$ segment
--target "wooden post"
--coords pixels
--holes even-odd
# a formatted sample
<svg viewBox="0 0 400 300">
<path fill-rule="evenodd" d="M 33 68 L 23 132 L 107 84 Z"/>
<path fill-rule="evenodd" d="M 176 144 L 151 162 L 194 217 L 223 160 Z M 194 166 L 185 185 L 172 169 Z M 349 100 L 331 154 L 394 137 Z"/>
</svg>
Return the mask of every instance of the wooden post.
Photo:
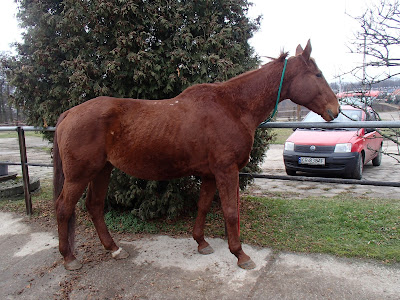
<svg viewBox="0 0 400 300">
<path fill-rule="evenodd" d="M 297 121 L 301 121 L 301 106 L 299 105 L 297 105 Z"/>
<path fill-rule="evenodd" d="M 27 156 L 26 151 L 25 138 L 24 131 L 22 127 L 18 126 L 17 128 L 19 144 L 21 163 L 22 173 L 23 177 L 24 197 L 25 197 L 26 211 L 27 215 L 30 216 L 32 215 L 32 204 L 30 192 L 29 187 L 29 175 L 27 163 Z"/>
</svg>

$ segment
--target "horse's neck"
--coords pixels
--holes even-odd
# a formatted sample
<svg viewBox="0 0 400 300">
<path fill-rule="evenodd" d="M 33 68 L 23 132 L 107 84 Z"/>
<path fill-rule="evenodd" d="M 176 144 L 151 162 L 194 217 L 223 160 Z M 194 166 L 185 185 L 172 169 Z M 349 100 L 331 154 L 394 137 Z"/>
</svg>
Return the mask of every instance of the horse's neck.
<svg viewBox="0 0 400 300">
<path fill-rule="evenodd" d="M 276 103 L 283 64 L 282 65 L 278 62 L 272 62 L 267 65 L 257 70 L 249 72 L 234 78 L 226 82 L 227 91 L 231 94 L 230 101 L 233 109 L 236 109 L 240 115 L 240 119 L 252 130 L 255 130 L 259 124 L 267 118 L 272 112 Z"/>
</svg>

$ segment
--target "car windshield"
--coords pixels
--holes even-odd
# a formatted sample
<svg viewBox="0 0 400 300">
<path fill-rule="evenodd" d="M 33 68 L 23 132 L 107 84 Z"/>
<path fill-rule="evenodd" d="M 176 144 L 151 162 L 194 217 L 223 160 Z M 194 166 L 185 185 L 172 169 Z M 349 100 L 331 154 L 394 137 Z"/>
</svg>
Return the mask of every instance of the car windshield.
<svg viewBox="0 0 400 300">
<path fill-rule="evenodd" d="M 337 118 L 330 122 L 346 122 L 357 121 L 361 121 L 362 117 L 362 111 L 360 110 L 348 109 L 344 109 L 338 116 Z M 319 115 L 311 111 L 306 116 L 303 120 L 302 122 L 325 122 L 325 120 Z M 333 130 L 357 130 L 357 128 L 333 128 L 335 129 L 330 129 Z M 314 129 L 324 130 L 326 129 L 316 128 L 311 128 Z"/>
</svg>

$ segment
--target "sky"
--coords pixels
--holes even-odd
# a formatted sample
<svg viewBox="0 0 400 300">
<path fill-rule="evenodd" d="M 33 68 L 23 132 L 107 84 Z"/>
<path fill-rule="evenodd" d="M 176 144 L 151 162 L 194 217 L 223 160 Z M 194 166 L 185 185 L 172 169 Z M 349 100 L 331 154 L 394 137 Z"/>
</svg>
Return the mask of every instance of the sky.
<svg viewBox="0 0 400 300">
<path fill-rule="evenodd" d="M 17 6 L 14 2 L 14 0 L 0 0 L 0 51 L 10 51 L 9 44 L 17 41 L 21 41 L 20 34 L 21 30 L 18 26 L 18 23 L 15 17 L 17 10 Z"/>
<path fill-rule="evenodd" d="M 261 28 L 249 42 L 260 56 L 278 57 L 281 50 L 288 51 L 290 55 L 294 55 L 298 43 L 304 48 L 309 38 L 312 45 L 312 54 L 328 82 L 339 81 L 338 76 L 345 73 L 362 62 L 362 57 L 357 54 L 351 54 L 349 48 L 355 33 L 360 28 L 358 24 L 352 17 L 360 16 L 369 5 L 379 3 L 380 0 L 292 0 L 282 1 L 250 0 L 254 4 L 249 13 L 250 18 L 263 15 Z M 21 30 L 18 26 L 15 17 L 17 10 L 14 0 L 0 0 L 0 51 L 10 51 L 9 44 L 16 41 L 21 41 L 20 34 Z M 342 81 L 354 81 L 354 78 L 342 76 Z M 264 62 L 269 61 L 265 57 Z"/>
<path fill-rule="evenodd" d="M 338 76 L 347 72 L 357 64 L 358 66 L 362 61 L 362 56 L 357 54 L 351 54 L 349 48 L 356 32 L 361 28 L 353 17 L 361 16 L 367 7 L 374 3 L 377 3 L 381 0 L 308 0 L 298 1 L 294 0 L 278 1 L 252 0 L 254 5 L 250 10 L 250 16 L 263 15 L 261 28 L 250 42 L 260 56 L 277 57 L 282 49 L 293 56 L 298 43 L 304 48 L 309 38 L 311 40 L 312 50 L 311 56 L 316 60 L 317 64 L 324 74 L 328 82 L 338 81 Z M 347 77 L 343 79 L 352 80 Z"/>
</svg>

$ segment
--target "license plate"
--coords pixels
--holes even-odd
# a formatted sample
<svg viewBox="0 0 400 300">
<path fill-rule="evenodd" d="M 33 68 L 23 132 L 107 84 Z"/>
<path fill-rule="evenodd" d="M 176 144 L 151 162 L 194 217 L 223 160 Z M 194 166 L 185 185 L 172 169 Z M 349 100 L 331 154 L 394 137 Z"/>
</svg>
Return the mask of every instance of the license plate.
<svg viewBox="0 0 400 300">
<path fill-rule="evenodd" d="M 325 165 L 325 158 L 321 158 L 305 157 L 299 157 L 298 162 L 299 164 L 316 165 Z"/>
</svg>

